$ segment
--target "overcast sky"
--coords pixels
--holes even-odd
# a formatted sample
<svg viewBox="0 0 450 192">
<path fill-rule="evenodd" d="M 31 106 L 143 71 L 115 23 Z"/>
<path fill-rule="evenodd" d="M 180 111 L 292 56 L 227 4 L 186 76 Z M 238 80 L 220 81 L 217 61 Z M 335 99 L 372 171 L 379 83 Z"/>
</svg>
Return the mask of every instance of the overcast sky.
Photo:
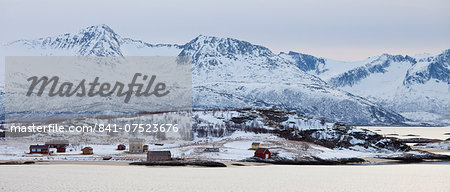
<svg viewBox="0 0 450 192">
<path fill-rule="evenodd" d="M 264 46 L 277 53 L 281 51 L 294 51 L 311 54 L 317 56 L 343 60 L 360 60 L 383 53 L 402 54 L 434 53 L 450 48 L 450 0 L 444 0 L 300 0 L 284 0 L 260 1 L 230 0 L 215 1 L 209 0 L 170 0 L 156 1 L 144 0 L 140 1 L 96 0 L 52 0 L 0 0 L 0 42 L 4 43 L 18 39 L 31 39 L 70 32 L 75 32 L 90 25 L 107 24 L 123 37 L 130 37 L 152 43 L 172 43 L 183 44 L 201 34 L 235 38 Z"/>
</svg>

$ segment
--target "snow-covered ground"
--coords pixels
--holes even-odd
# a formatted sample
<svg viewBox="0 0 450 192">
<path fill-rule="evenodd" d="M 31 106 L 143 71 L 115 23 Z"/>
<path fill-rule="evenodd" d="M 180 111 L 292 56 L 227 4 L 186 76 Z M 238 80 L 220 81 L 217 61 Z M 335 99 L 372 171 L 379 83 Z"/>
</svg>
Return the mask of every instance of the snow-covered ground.
<svg viewBox="0 0 450 192">
<path fill-rule="evenodd" d="M 192 141 L 145 141 L 149 146 L 149 150 L 170 150 L 173 158 L 197 159 L 208 160 L 231 161 L 239 161 L 253 156 L 255 151 L 250 149 L 252 142 L 260 142 L 262 147 L 269 148 L 272 154 L 276 153 L 278 157 L 295 160 L 315 157 L 323 159 L 354 158 L 352 157 L 363 158 L 392 155 L 392 153 L 382 153 L 353 150 L 351 149 L 332 149 L 306 142 L 289 140 L 269 134 L 258 134 L 240 131 L 236 131 L 232 135 L 220 138 L 204 139 L 196 139 Z M 31 160 L 54 161 L 101 161 L 103 157 L 112 156 L 111 161 L 142 161 L 146 159 L 146 154 L 131 154 L 126 151 L 122 151 L 116 150 L 118 144 L 71 144 L 67 149 L 67 153 L 57 153 L 52 155 L 28 154 L 30 144 L 38 144 L 31 138 L 8 138 L 5 140 L 0 141 L 0 160 Z M 81 149 L 86 146 L 93 147 L 94 155 L 81 155 Z M 214 147 L 219 148 L 220 152 L 205 152 L 205 148 Z M 153 145 L 155 142 L 165 144 L 162 146 Z"/>
<path fill-rule="evenodd" d="M 282 159 L 301 160 L 318 158 L 325 159 L 352 158 L 364 158 L 404 154 L 408 147 L 370 131 L 364 129 L 347 127 L 341 124 L 327 122 L 292 112 L 274 109 L 246 109 L 244 110 L 218 110 L 186 112 L 178 112 L 187 117 L 192 116 L 192 127 L 185 127 L 182 132 L 168 134 L 163 136 L 151 133 L 131 133 L 121 132 L 112 134 L 107 132 L 83 133 L 41 133 L 29 135 L 9 136 L 0 141 L 0 160 L 56 160 L 79 161 L 99 161 L 106 157 L 112 156 L 112 161 L 138 161 L 145 160 L 147 154 L 131 154 L 126 151 L 120 151 L 116 150 L 117 145 L 122 144 L 128 145 L 128 138 L 143 138 L 151 150 L 170 150 L 173 158 L 230 161 L 238 161 L 254 156 L 254 151 L 249 149 L 252 142 L 260 142 L 264 148 L 269 148 L 273 157 L 277 157 Z M 102 119 L 94 118 L 63 120 L 57 123 L 61 125 L 88 125 L 96 123 L 124 123 L 129 122 L 140 123 L 162 121 L 175 121 L 164 114 L 146 114 Z M 50 155 L 29 155 L 29 145 L 36 144 L 44 144 L 47 140 L 60 139 L 69 140 L 71 144 L 65 153 L 58 153 Z M 87 146 L 93 147 L 94 155 L 81 155 L 81 149 Z M 220 152 L 206 152 L 205 148 L 218 147 Z M 177 112 L 168 112 L 172 115 Z"/>
</svg>

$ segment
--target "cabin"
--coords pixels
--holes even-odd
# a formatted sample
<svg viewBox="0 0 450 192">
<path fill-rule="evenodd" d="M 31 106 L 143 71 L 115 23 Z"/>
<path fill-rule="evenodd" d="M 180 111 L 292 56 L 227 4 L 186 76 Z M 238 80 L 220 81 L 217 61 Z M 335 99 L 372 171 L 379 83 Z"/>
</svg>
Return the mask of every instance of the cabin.
<svg viewBox="0 0 450 192">
<path fill-rule="evenodd" d="M 253 142 L 251 146 L 252 151 L 253 150 L 256 150 L 261 147 L 261 143 L 257 142 Z"/>
<path fill-rule="evenodd" d="M 117 150 L 125 150 L 126 148 L 127 147 L 123 144 L 119 144 L 117 147 Z"/>
<path fill-rule="evenodd" d="M 264 159 L 270 159 L 271 157 L 271 151 L 270 153 L 269 149 L 265 148 L 259 148 L 255 151 L 254 156 L 254 157 L 258 157 Z"/>
<path fill-rule="evenodd" d="M 30 154 L 48 154 L 49 152 L 49 146 L 47 145 L 40 145 L 36 144 L 38 145 L 30 145 L 29 150 L 30 148 Z"/>
<path fill-rule="evenodd" d="M 136 138 L 131 138 L 133 139 L 129 139 L 129 152 L 132 153 L 144 153 L 144 144 L 145 140 L 144 139 Z"/>
<path fill-rule="evenodd" d="M 85 155 L 92 155 L 93 153 L 93 148 L 91 147 L 84 147 L 82 150 L 82 154 Z"/>
<path fill-rule="evenodd" d="M 62 153 L 66 152 L 66 149 L 69 144 L 69 141 L 65 140 L 52 140 L 47 142 L 44 144 L 49 146 L 49 148 L 56 148 L 58 153 Z"/>
<path fill-rule="evenodd" d="M 219 148 L 211 147 L 213 148 L 207 148 L 206 147 L 205 152 L 219 152 L 220 151 Z"/>
<path fill-rule="evenodd" d="M 148 151 L 147 154 L 147 161 L 168 161 L 172 160 L 171 156 L 171 152 L 169 151 Z"/>
</svg>

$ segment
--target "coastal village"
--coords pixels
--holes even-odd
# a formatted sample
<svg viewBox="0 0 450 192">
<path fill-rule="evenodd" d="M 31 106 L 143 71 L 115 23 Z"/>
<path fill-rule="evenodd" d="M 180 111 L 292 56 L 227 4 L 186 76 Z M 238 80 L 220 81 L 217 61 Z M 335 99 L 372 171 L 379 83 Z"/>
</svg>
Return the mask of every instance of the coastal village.
<svg viewBox="0 0 450 192">
<path fill-rule="evenodd" d="M 43 144 L 29 145 L 29 152 L 24 155 L 30 155 L 39 154 L 43 156 L 61 156 L 79 153 L 79 154 L 83 155 L 87 155 L 94 156 L 94 148 L 90 146 L 83 146 L 78 150 L 67 140 L 51 140 Z M 172 156 L 171 150 L 149 150 L 149 144 L 146 144 L 145 139 L 139 138 L 130 138 L 128 145 L 124 144 L 118 144 L 115 151 L 120 152 L 124 154 L 137 155 L 142 154 L 146 155 L 145 161 L 163 161 L 184 160 L 184 157 L 178 157 Z M 248 150 L 254 151 L 252 156 L 248 156 L 252 158 L 269 159 L 271 158 L 271 153 L 269 149 L 262 146 L 261 142 L 253 142 L 248 146 Z M 213 146 L 204 148 L 204 153 L 221 153 L 221 148 Z M 107 156 L 102 156 L 102 160 L 110 160 L 114 157 L 105 155 Z M 150 145 L 161 147 L 165 145 L 161 143 L 154 143 Z"/>
<path fill-rule="evenodd" d="M 258 109 L 254 110 L 218 111 L 196 111 L 192 116 L 192 132 L 173 134 L 108 134 L 91 133 L 73 134 L 52 134 L 42 133 L 17 136 L 3 128 L 0 132 L 0 141 L 0 161 L 19 161 L 48 162 L 66 161 L 73 162 L 120 162 L 159 165 L 186 163 L 205 161 L 231 163 L 255 162 L 262 163 L 322 164 L 361 163 L 375 163 L 381 160 L 437 158 L 439 159 L 448 158 L 450 144 L 445 133 L 433 140 L 418 139 L 419 135 L 392 135 L 380 132 L 381 130 L 370 130 L 348 126 L 338 123 L 332 123 L 303 116 L 295 113 L 271 109 Z M 114 123 L 121 121 L 142 122 L 168 119 L 166 114 L 142 114 L 144 115 L 109 119 L 80 119 L 60 122 L 61 124 Z"/>
</svg>

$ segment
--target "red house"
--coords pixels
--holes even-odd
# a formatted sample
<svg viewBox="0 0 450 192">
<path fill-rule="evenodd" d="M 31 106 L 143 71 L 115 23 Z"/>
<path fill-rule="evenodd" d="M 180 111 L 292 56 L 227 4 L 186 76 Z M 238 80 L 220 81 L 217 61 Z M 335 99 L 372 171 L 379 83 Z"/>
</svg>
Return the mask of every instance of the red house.
<svg viewBox="0 0 450 192">
<path fill-rule="evenodd" d="M 44 144 L 49 146 L 49 148 L 56 148 L 58 153 L 62 152 L 66 152 L 66 148 L 69 144 L 69 141 L 65 140 L 51 140 L 53 141 L 49 141 Z"/>
<path fill-rule="evenodd" d="M 49 146 L 47 145 L 30 145 L 30 154 L 48 154 L 49 152 Z"/>
<path fill-rule="evenodd" d="M 270 153 L 269 149 L 265 148 L 259 148 L 255 151 L 254 156 L 254 157 L 258 157 L 263 159 L 267 159 L 271 158 L 271 151 Z"/>
<path fill-rule="evenodd" d="M 117 150 L 125 150 L 126 148 L 127 147 L 123 144 L 119 144 L 117 147 Z"/>
</svg>

